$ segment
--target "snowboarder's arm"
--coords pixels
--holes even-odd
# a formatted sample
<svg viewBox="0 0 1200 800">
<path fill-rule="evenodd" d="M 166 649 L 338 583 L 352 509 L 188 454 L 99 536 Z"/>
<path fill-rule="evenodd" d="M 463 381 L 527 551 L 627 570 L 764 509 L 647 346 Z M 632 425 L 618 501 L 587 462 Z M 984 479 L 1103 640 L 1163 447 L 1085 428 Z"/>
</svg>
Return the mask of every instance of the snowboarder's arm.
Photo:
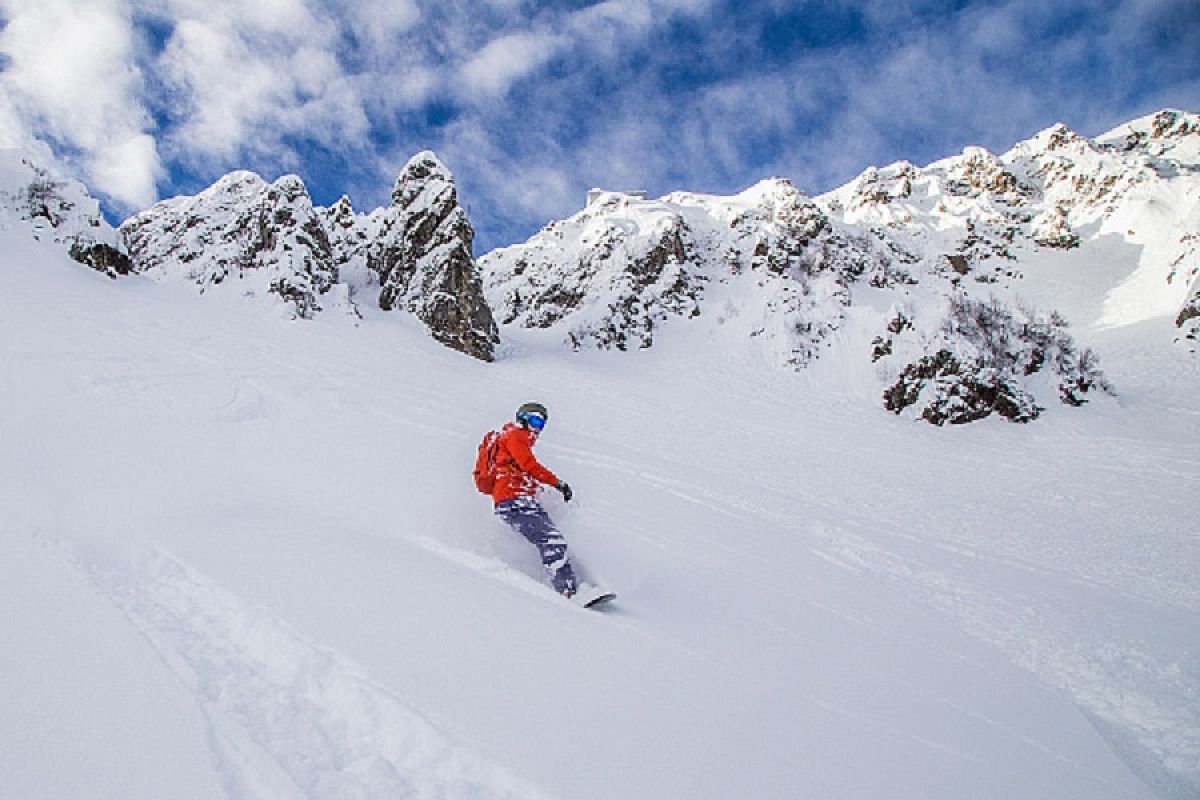
<svg viewBox="0 0 1200 800">
<path fill-rule="evenodd" d="M 542 483 L 556 486 L 560 481 L 556 475 L 538 462 L 532 451 L 527 434 L 523 432 L 516 432 L 507 438 L 506 442 L 507 448 L 514 461 L 520 469 Z"/>
</svg>

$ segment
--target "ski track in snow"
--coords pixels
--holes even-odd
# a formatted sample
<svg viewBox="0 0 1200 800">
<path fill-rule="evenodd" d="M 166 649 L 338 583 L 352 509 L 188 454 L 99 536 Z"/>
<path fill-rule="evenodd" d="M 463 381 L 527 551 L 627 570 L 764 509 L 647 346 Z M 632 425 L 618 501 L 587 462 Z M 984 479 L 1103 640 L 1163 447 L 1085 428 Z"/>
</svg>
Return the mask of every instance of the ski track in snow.
<svg viewBox="0 0 1200 800">
<path fill-rule="evenodd" d="M 146 553 L 138 566 L 124 571 L 76 563 L 152 645 L 175 676 L 193 694 L 209 725 L 210 743 L 220 778 L 230 798 L 354 798 L 403 798 L 426 799 L 541 798 L 547 795 L 456 745 L 343 656 L 304 639 L 264 609 L 252 607 L 168 554 Z"/>
</svg>

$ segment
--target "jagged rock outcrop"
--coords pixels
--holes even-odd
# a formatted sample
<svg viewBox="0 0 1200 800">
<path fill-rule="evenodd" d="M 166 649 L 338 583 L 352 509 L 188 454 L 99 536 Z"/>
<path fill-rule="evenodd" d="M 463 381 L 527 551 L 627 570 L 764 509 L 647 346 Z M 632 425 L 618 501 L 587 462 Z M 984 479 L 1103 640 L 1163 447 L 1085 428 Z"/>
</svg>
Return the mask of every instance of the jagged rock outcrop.
<svg viewBox="0 0 1200 800">
<path fill-rule="evenodd" d="M 1177 341 L 1185 344 L 1192 353 L 1200 352 L 1200 206 L 1195 212 L 1197 230 L 1181 237 L 1181 246 L 1176 257 L 1171 264 L 1171 271 L 1168 276 L 1168 283 L 1177 283 L 1188 286 L 1187 292 L 1175 318 L 1175 325 L 1179 331 Z"/>
<path fill-rule="evenodd" d="M 240 171 L 227 175 L 197 196 L 167 200 L 127 220 L 120 228 L 123 242 L 136 271 L 161 276 L 181 276 L 206 291 L 221 285 L 234 286 L 240 294 L 255 296 L 275 295 L 287 302 L 297 317 L 309 318 L 322 309 L 321 297 L 339 278 L 327 234 L 302 181 L 296 176 L 284 176 L 270 185 L 254 173 Z"/>
<path fill-rule="evenodd" d="M 81 182 L 59 176 L 38 162 L 35 154 L 16 149 L 0 149 L 0 218 L 29 225 L 33 238 L 62 245 L 75 260 L 112 277 L 129 273 L 130 261 L 116 246 L 116 232 L 101 216 L 99 203 Z"/>
<path fill-rule="evenodd" d="M 68 251 L 72 258 L 81 263 L 112 278 L 129 275 L 133 270 L 133 264 L 129 257 L 115 247 L 106 243 L 98 242 L 87 244 L 80 242 L 71 243 Z"/>
<path fill-rule="evenodd" d="M 437 156 L 428 150 L 410 159 L 393 188 L 391 205 L 373 218 L 377 233 L 365 246 L 367 268 L 377 277 L 380 288 L 378 303 L 381 310 L 403 309 L 423 320 L 437 341 L 483 360 L 491 361 L 500 336 L 485 298 L 472 251 L 474 231 L 458 201 L 453 177 Z"/>
<path fill-rule="evenodd" d="M 165 280 L 184 279 L 207 291 L 236 290 L 239 295 L 280 298 L 298 318 L 308 318 L 331 306 L 359 316 L 357 302 L 366 295 L 383 310 L 401 309 L 421 318 L 437 341 L 474 357 L 491 361 L 498 336 L 471 251 L 473 231 L 457 200 L 452 175 L 431 152 L 415 156 L 398 179 L 390 206 L 365 215 L 356 213 L 346 196 L 329 208 L 315 208 L 301 179 L 288 175 L 270 184 L 251 172 L 230 173 L 199 195 L 165 201 L 125 221 L 120 232 L 135 271 Z"/>
<path fill-rule="evenodd" d="M 1044 373 L 1051 376 L 1062 404 L 1082 406 L 1091 392 L 1113 392 L 1091 349 L 1078 349 L 1063 318 L 1057 314 L 1041 315 L 1022 308 L 1014 309 L 994 298 L 981 302 L 959 294 L 951 298 L 944 321 L 936 333 L 913 348 L 922 355 L 903 367 L 895 381 L 883 392 L 884 407 L 898 414 L 913 406 L 919 418 L 937 425 L 971 423 L 994 413 L 1018 423 L 1035 420 L 1045 409 L 1034 395 L 1031 377 Z M 888 327 L 899 336 L 913 328 L 901 314 Z M 892 355 L 894 339 L 880 339 L 883 357 Z"/>
<path fill-rule="evenodd" d="M 1081 245 L 1081 230 L 1099 226 L 1088 235 L 1128 234 L 1159 187 L 1172 182 L 1183 188 L 1200 170 L 1200 118 L 1183 112 L 1165 111 L 1121 127 L 1093 141 L 1057 124 L 998 156 L 976 147 L 967 147 L 962 154 L 918 169 L 906 162 L 868 170 L 845 186 L 816 200 L 834 218 L 857 227 L 871 227 L 900 250 L 930 258 L 929 245 L 938 241 L 942 255 L 962 255 L 971 280 L 984 284 L 1020 279 L 1020 263 L 1039 248 L 1069 250 Z M 1155 252 L 1162 274 L 1181 249 L 1177 238 L 1167 259 Z M 1173 204 L 1178 214 L 1188 207 L 1187 202 Z M 1195 226 L 1183 226 L 1182 236 Z"/>
<path fill-rule="evenodd" d="M 1200 340 L 1200 276 L 1192 284 L 1188 298 L 1184 303 L 1177 316 L 1175 323 L 1180 332 L 1180 339 L 1188 344 L 1193 352 L 1197 352 L 1197 345 Z"/>
<path fill-rule="evenodd" d="M 505 250 L 489 255 L 491 286 L 488 296 L 506 324 L 516 322 L 530 328 L 551 328 L 565 322 L 565 337 L 575 349 L 588 345 L 622 350 L 652 346 L 656 328 L 670 316 L 693 316 L 699 313 L 698 300 L 703 279 L 687 271 L 692 236 L 682 216 L 666 208 L 656 208 L 639 221 L 611 220 L 605 210 L 625 204 L 625 198 L 609 194 L 581 216 L 551 226 L 509 261 Z M 576 247 L 569 253 L 564 247 L 574 236 Z"/>
<path fill-rule="evenodd" d="M 828 336 L 840 326 L 849 297 L 848 285 L 867 272 L 882 271 L 889 262 L 878 255 L 872 242 L 839 229 L 817 206 L 785 180 L 772 179 L 731 198 L 678 193 L 654 201 L 615 192 L 603 195 L 576 216 L 551 224 L 525 244 L 493 252 L 481 260 L 489 299 L 504 324 L 560 330 L 562 338 L 576 349 L 587 346 L 620 350 L 651 347 L 659 330 L 672 320 L 691 320 L 704 315 L 706 293 L 719 288 L 727 301 L 721 309 L 710 309 L 706 318 L 736 334 L 768 341 L 782 363 L 801 366 L 817 356 Z"/>
</svg>

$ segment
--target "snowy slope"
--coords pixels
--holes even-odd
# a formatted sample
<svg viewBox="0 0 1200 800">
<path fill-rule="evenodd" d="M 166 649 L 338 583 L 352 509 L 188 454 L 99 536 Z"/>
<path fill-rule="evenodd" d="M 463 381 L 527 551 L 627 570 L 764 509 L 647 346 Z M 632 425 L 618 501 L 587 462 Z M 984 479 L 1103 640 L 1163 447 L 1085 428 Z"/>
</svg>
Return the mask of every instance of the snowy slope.
<svg viewBox="0 0 1200 800">
<path fill-rule="evenodd" d="M 364 323 L 333 314 L 295 323 L 138 276 L 115 282 L 77 265 L 19 221 L 0 234 L 0 527 L 0 784 L 6 797 L 306 797 L 953 797 L 1092 798 L 1193 797 L 1200 784 L 1200 592 L 1193 490 L 1200 478 L 1200 411 L 1195 360 L 1153 342 L 1144 324 L 1089 329 L 1123 395 L 1080 411 L 1052 406 L 1036 428 L 991 423 L 941 431 L 878 412 L 872 364 L 819 359 L 802 373 L 775 369 L 686 334 L 637 354 L 569 352 L 535 334 L 510 331 L 508 357 L 490 366 L 438 346 L 414 318 L 363 308 Z M 582 562 L 621 593 L 611 613 L 587 612 L 560 600 L 541 583 L 533 553 L 495 522 L 467 476 L 479 436 L 529 398 L 548 403 L 553 418 L 538 452 L 577 489 L 571 506 L 546 498 Z M 835 336 L 869 339 L 850 321 Z"/>
<path fill-rule="evenodd" d="M 1193 506 L 1200 475 L 1200 363 L 1188 349 L 1196 266 L 1198 129 L 1194 116 L 1165 111 L 1091 141 L 1055 127 L 999 156 L 977 150 L 921 168 L 893 164 L 819 199 L 775 179 L 728 198 L 678 193 L 653 201 L 612 194 L 526 243 L 481 260 L 504 339 L 495 364 L 452 352 L 429 324 L 440 313 L 490 357 L 494 330 L 474 317 L 470 235 L 445 168 L 429 153 L 409 162 L 388 210 L 314 209 L 299 181 L 234 174 L 202 197 L 170 200 L 136 225 L 160 265 L 115 281 L 111 230 L 82 186 L 37 170 L 24 153 L 0 154 L 0 716 L 0 796 L 8 798 L 753 797 L 1193 798 L 1200 790 L 1200 546 Z M 579 610 L 547 589 L 532 549 L 497 523 L 468 477 L 478 439 L 528 399 L 547 403 L 552 419 L 538 453 L 577 490 L 574 503 L 545 498 L 583 568 L 621 594 L 609 612 Z M 192 285 L 251 252 L 261 261 L 245 280 L 304 278 L 286 295 L 347 313 L 279 314 Z M 918 408 L 972 414 L 962 393 L 988 369 L 1018 411 L 1039 407 L 1038 425 L 914 426 Z M 891 415 L 881 411 L 881 394 L 929 365 L 944 393 Z M 1114 397 L 1092 388 L 1082 409 L 1054 399 L 1102 376 L 1118 388 Z M 67 255 L 81 240 L 110 249 L 84 253 L 96 272 Z M 1081 368 L 1088 349 L 1100 354 L 1104 376 Z M 465 294 L 447 307 L 441 282 Z"/>
</svg>

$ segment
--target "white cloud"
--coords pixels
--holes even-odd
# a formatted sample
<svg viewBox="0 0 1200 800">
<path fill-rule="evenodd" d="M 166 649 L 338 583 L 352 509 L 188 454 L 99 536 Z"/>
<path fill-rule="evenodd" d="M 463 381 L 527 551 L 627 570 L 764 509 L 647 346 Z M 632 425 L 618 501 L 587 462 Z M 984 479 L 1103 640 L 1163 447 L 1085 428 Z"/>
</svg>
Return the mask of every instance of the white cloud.
<svg viewBox="0 0 1200 800">
<path fill-rule="evenodd" d="M 374 51 L 392 52 L 401 42 L 400 36 L 415 26 L 421 18 L 421 10 L 414 0 L 390 0 L 386 2 L 348 3 L 337 6 L 345 16 L 351 30 Z"/>
<path fill-rule="evenodd" d="M 532 77 L 551 60 L 561 56 L 569 60 L 571 71 L 585 71 L 590 68 L 604 68 L 606 63 L 622 59 L 648 35 L 669 23 L 679 14 L 699 14 L 711 6 L 711 0 L 604 0 L 576 11 L 540 14 L 529 29 L 500 33 L 475 52 L 467 54 L 459 70 L 462 86 L 458 89 L 470 100 L 491 100 L 502 98 L 517 83 Z"/>
<path fill-rule="evenodd" d="M 84 155 L 82 162 L 89 174 L 82 176 L 96 188 L 128 206 L 139 206 L 155 199 L 154 184 L 162 169 L 153 140 L 145 135 L 153 124 L 142 102 L 143 78 L 132 57 L 135 44 L 129 6 L 118 0 L 96 0 L 87 4 L 61 0 L 10 0 L 3 5 L 8 24 L 0 34 L 0 48 L 10 60 L 0 80 L 10 114 L 5 127 L 22 126 L 34 136 L 47 135 Z M 140 177 L 135 180 L 117 179 L 123 170 Z M 130 141 L 142 142 L 136 147 L 127 146 Z"/>
<path fill-rule="evenodd" d="M 172 90 L 171 101 L 179 121 L 169 139 L 181 158 L 196 160 L 214 159 L 226 165 L 234 165 L 240 153 L 276 153 L 287 162 L 285 137 L 307 138 L 328 143 L 365 137 L 368 124 L 359 84 L 344 72 L 336 53 L 338 28 L 328 19 L 316 16 L 304 4 L 290 0 L 275 0 L 243 15 L 241 2 L 208 3 L 203 13 L 192 2 L 180 2 L 176 11 L 183 10 L 156 65 Z"/>
<path fill-rule="evenodd" d="M 491 41 L 461 67 L 460 73 L 468 95 L 479 95 L 490 98 L 500 97 L 507 93 L 513 84 L 534 72 L 557 55 L 570 41 L 564 36 L 546 33 L 523 32 L 501 36 Z"/>
<path fill-rule="evenodd" d="M 0 147 L 7 148 L 20 148 L 29 145 L 33 140 L 31 132 L 15 102 L 11 92 L 4 84 L 0 82 Z"/>
<path fill-rule="evenodd" d="M 157 196 L 156 183 L 162 173 L 154 138 L 148 134 L 136 134 L 123 141 L 109 143 L 97 149 L 87 158 L 88 172 L 96 186 L 103 187 L 104 192 L 121 200 L 133 208 L 141 209 L 151 204 Z"/>
</svg>

